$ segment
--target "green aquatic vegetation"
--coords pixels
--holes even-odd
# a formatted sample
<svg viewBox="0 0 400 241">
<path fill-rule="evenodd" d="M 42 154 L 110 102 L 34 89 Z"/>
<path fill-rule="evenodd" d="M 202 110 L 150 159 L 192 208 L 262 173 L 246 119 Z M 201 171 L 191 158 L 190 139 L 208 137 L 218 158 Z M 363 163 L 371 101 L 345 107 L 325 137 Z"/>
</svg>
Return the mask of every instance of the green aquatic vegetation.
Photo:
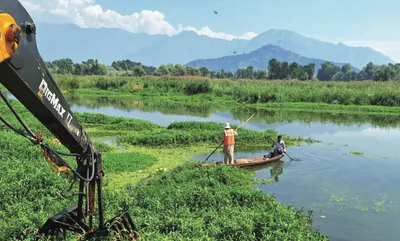
<svg viewBox="0 0 400 241">
<path fill-rule="evenodd" d="M 118 141 L 122 143 L 128 143 L 132 145 L 168 146 L 173 145 L 189 145 L 213 143 L 217 145 L 222 141 L 223 135 L 223 130 L 220 131 L 203 129 L 202 131 L 192 130 L 193 131 L 178 129 L 160 129 L 153 131 L 147 131 L 127 133 L 126 135 L 119 137 Z M 235 137 L 236 146 L 244 146 L 248 145 L 257 146 L 270 146 L 271 142 L 270 137 L 275 138 L 278 134 L 272 130 L 268 130 L 264 132 L 260 132 L 242 129 L 236 138 Z M 287 145 L 297 144 L 302 141 L 312 141 L 312 139 L 296 138 L 284 137 Z"/>
<path fill-rule="evenodd" d="M 40 148 L 31 144 L 25 139 L 10 132 L 2 131 L 2 136 L 0 144 L 0 168 L 3 172 L 0 176 L 0 240 L 14 240 L 12 238 L 23 239 L 23 232 L 32 233 L 52 215 L 60 211 L 66 207 L 72 206 L 71 201 L 63 199 L 60 194 L 67 186 L 67 179 L 56 174 L 47 163 L 40 152 Z"/>
<path fill-rule="evenodd" d="M 103 155 L 103 159 L 107 161 L 103 163 L 103 167 L 110 172 L 115 173 L 130 172 L 134 172 L 145 168 L 152 165 L 158 161 L 156 158 L 151 155 L 134 152 L 108 152 Z"/>
<path fill-rule="evenodd" d="M 169 148 L 165 148 L 145 146 L 132 146 L 128 144 L 122 144 L 124 151 L 120 152 L 140 153 L 142 157 L 151 156 L 157 161 L 153 163 L 138 170 L 134 167 L 135 171 L 128 171 L 116 173 L 108 173 L 108 180 L 105 184 L 108 189 L 113 190 L 121 186 L 131 185 L 135 185 L 143 179 L 148 178 L 149 175 L 156 173 L 160 170 L 169 170 L 177 167 L 189 161 L 191 157 L 208 151 L 207 147 L 189 146 Z M 133 161 L 135 158 L 132 160 L 126 158 L 126 162 L 129 163 Z M 109 162 L 108 159 L 104 159 L 102 163 Z M 118 160 L 115 160 L 114 165 L 118 165 Z"/>
<path fill-rule="evenodd" d="M 330 199 L 331 202 L 344 202 L 345 199 L 344 196 L 340 196 L 332 195 Z"/>
<path fill-rule="evenodd" d="M 270 184 L 275 182 L 277 181 L 273 178 L 275 177 L 270 177 L 259 181 L 258 184 L 263 184 L 265 185 Z"/>
<path fill-rule="evenodd" d="M 223 99 L 244 104 L 285 103 L 295 102 L 312 103 L 324 103 L 332 106 L 343 105 L 349 105 L 396 106 L 400 106 L 400 92 L 398 91 L 400 84 L 396 81 L 379 82 L 373 81 L 336 82 L 330 81 L 306 81 L 284 80 L 272 81 L 250 80 L 225 80 L 187 77 L 176 77 L 168 76 L 158 77 L 154 76 L 138 77 L 72 76 L 57 76 L 57 80 L 60 84 L 61 88 L 68 89 L 67 83 L 79 78 L 80 88 L 96 88 L 100 90 L 111 90 L 145 96 L 150 94 L 154 96 L 164 96 L 175 94 L 190 96 L 203 95 L 213 99 Z"/>
<path fill-rule="evenodd" d="M 115 151 L 113 150 L 116 150 L 116 148 L 110 145 L 104 143 L 100 141 L 93 141 L 93 140 L 92 138 L 93 144 L 97 150 L 98 150 L 103 153 Z"/>
<path fill-rule="evenodd" d="M 373 201 L 376 197 L 368 198 L 368 200 L 362 198 L 358 196 L 350 197 L 345 194 L 341 194 L 343 195 L 332 195 L 329 201 L 338 204 L 338 211 L 341 211 L 347 209 L 353 209 L 361 211 L 368 211 L 372 210 L 375 212 L 383 212 L 388 211 L 389 206 L 383 206 L 387 199 L 382 199 L 388 197 L 384 196 L 383 196 L 379 194 L 376 196 L 378 196 L 380 201 Z M 390 210 L 394 211 L 394 207 L 390 207 Z M 389 203 L 393 205 L 393 202 Z"/>
<path fill-rule="evenodd" d="M 356 156 L 362 156 L 365 154 L 361 152 L 350 152 L 351 155 Z"/>
<path fill-rule="evenodd" d="M 381 200 L 383 201 L 378 201 L 374 202 L 374 212 L 379 212 L 388 211 L 383 207 L 383 203 L 384 204 L 386 200 Z"/>
<path fill-rule="evenodd" d="M 278 203 L 273 197 L 260 191 L 249 189 L 258 182 L 253 178 L 253 173 L 240 169 L 225 167 L 202 168 L 195 164 L 188 164 L 173 170 L 153 175 L 151 179 L 136 186 L 113 192 L 107 192 L 107 202 L 108 212 L 110 216 L 120 210 L 111 207 L 120 207 L 131 210 L 142 235 L 145 239 L 170 240 L 190 240 L 194 239 L 211 240 L 328 240 L 327 237 L 312 228 L 312 213 L 305 215 L 303 211 Z"/>
<path fill-rule="evenodd" d="M 103 163 L 106 174 L 105 179 L 104 197 L 105 213 L 107 219 L 123 210 L 129 210 L 143 237 L 148 240 L 186 240 L 191 239 L 216 240 L 246 240 L 258 237 L 262 240 L 279 240 L 285 238 L 292 240 L 328 240 L 327 237 L 312 228 L 312 214 L 305 215 L 303 211 L 279 203 L 267 194 L 251 189 L 258 181 L 253 177 L 254 173 L 240 169 L 226 167 L 208 168 L 200 168 L 197 163 L 180 166 L 182 163 L 178 161 L 176 166 L 165 172 L 146 173 L 143 177 L 150 177 L 147 181 L 125 182 L 110 184 L 116 176 L 139 171 L 139 166 L 152 159 L 154 168 L 162 167 L 164 163 L 154 162 L 162 156 L 168 160 L 168 151 L 177 152 L 177 150 L 161 150 L 155 147 L 153 159 L 149 153 L 149 148 L 140 147 L 126 152 L 119 152 L 113 158 L 110 151 L 104 154 Z M 0 213 L 2 222 L 0 222 L 0 240 L 29 240 L 41 225 L 52 215 L 74 204 L 74 199 L 64 199 L 59 195 L 66 187 L 67 179 L 54 173 L 41 155 L 37 147 L 10 132 L 5 132 L 0 143 L 0 167 L 7 174 L 0 176 Z M 183 148 L 180 153 L 176 153 L 177 157 L 186 151 L 190 152 L 189 148 Z M 171 154 L 171 162 L 176 158 Z M 127 169 L 124 173 L 121 168 Z"/>
<path fill-rule="evenodd" d="M 108 116 L 104 114 L 96 113 L 75 113 L 76 117 L 85 124 L 92 124 L 88 126 L 95 127 L 99 127 L 103 130 L 124 130 L 135 131 L 148 130 L 157 129 L 161 127 L 151 122 L 138 119 L 119 117 Z"/>
</svg>

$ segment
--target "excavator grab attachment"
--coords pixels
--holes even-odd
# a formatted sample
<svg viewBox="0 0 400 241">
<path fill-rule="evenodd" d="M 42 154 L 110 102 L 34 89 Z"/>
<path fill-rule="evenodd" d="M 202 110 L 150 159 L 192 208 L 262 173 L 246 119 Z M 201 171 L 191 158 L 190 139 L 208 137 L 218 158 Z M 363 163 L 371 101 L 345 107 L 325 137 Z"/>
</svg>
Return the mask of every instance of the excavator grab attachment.
<svg viewBox="0 0 400 241">
<path fill-rule="evenodd" d="M 11 125 L 0 115 L 0 121 L 17 133 L 31 140 L 33 144 L 40 145 L 42 153 L 54 171 L 69 174 L 73 174 L 74 180 L 79 179 L 79 188 L 77 205 L 63 210 L 47 220 L 37 233 L 35 240 L 39 240 L 43 237 L 53 237 L 66 236 L 67 231 L 79 234 L 85 240 L 96 238 L 113 236 L 113 240 L 135 240 L 139 238 L 139 234 L 128 212 L 125 212 L 104 223 L 102 192 L 103 173 L 101 153 L 94 148 L 89 138 L 79 122 L 73 114 L 68 103 L 39 53 L 36 43 L 36 27 L 34 22 L 19 0 L 0 0 L 0 82 L 61 142 L 71 153 L 67 154 L 54 150 L 44 142 L 41 135 L 33 133 L 26 125 L 4 95 L 0 92 L 1 97 L 29 134 L 25 134 Z M 64 160 L 61 156 L 75 156 L 77 164 L 76 170 Z M 98 226 L 94 228 L 93 219 L 96 213 L 95 202 L 97 197 Z"/>
</svg>

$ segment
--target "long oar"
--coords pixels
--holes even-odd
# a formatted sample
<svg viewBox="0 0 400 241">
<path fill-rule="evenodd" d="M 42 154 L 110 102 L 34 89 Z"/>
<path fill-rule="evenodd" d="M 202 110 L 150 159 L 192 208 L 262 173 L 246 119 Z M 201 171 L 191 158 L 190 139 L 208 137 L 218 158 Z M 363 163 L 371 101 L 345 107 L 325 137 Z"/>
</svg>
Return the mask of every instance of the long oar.
<svg viewBox="0 0 400 241">
<path fill-rule="evenodd" d="M 252 118 L 253 118 L 256 113 L 254 113 L 251 117 L 246 120 L 246 122 L 245 122 L 236 129 L 236 131 L 243 126 Z"/>
<path fill-rule="evenodd" d="M 208 160 L 210 156 L 214 154 L 217 149 L 225 142 L 223 140 L 218 147 L 211 153 L 210 154 L 205 160 L 204 162 Z M 252 118 L 253 118 L 253 116 L 257 113 L 254 113 L 251 117 L 246 120 L 246 122 L 245 122 L 237 128 L 234 130 L 236 131 L 243 126 Z"/>
<path fill-rule="evenodd" d="M 216 149 L 211 153 L 209 155 L 205 160 L 204 162 L 208 160 L 210 156 L 214 154 L 217 149 L 225 142 L 223 141 L 219 144 L 220 145 L 216 147 L 218 148 L 214 148 Z"/>
<path fill-rule="evenodd" d="M 291 160 L 290 161 L 294 160 L 288 155 L 286 151 L 282 150 Z M 276 144 L 275 140 L 270 137 L 269 138 Z"/>
</svg>

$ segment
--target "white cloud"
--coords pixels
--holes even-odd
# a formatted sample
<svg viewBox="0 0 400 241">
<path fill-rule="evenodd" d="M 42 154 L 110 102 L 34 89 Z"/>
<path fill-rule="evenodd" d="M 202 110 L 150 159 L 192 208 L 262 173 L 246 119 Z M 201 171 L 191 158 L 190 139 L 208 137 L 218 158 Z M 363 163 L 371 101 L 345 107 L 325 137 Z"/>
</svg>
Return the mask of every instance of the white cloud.
<svg viewBox="0 0 400 241">
<path fill-rule="evenodd" d="M 250 40 L 251 39 L 257 36 L 258 34 L 254 32 L 248 32 L 238 37 L 240 39 Z"/>
<path fill-rule="evenodd" d="M 204 35 L 213 38 L 217 38 L 229 40 L 236 39 L 244 39 L 248 40 L 258 35 L 253 32 L 249 32 L 239 36 L 234 35 L 222 32 L 214 32 L 207 26 L 200 29 L 190 26 L 185 26 L 180 25 L 176 28 L 166 21 L 166 16 L 162 13 L 158 11 L 144 10 L 138 13 L 133 13 L 129 15 L 123 15 L 115 11 L 109 9 L 105 10 L 93 0 L 21 0 L 21 2 L 36 21 L 55 23 L 73 23 L 83 28 L 98 28 L 102 27 L 109 28 L 120 28 L 135 33 L 160 34 L 165 34 L 170 36 L 175 35 L 185 30 L 196 32 L 199 35 Z"/>
<path fill-rule="evenodd" d="M 45 10 L 38 4 L 36 4 L 32 2 L 24 0 L 20 0 L 21 4 L 25 7 L 28 12 L 39 13 L 39 12 L 43 12 Z"/>
<path fill-rule="evenodd" d="M 400 62 L 400 41 L 361 41 L 355 40 L 353 41 L 346 41 L 342 42 L 346 45 L 351 46 L 358 46 L 371 47 L 371 48 L 388 56 L 397 62 Z"/>
</svg>

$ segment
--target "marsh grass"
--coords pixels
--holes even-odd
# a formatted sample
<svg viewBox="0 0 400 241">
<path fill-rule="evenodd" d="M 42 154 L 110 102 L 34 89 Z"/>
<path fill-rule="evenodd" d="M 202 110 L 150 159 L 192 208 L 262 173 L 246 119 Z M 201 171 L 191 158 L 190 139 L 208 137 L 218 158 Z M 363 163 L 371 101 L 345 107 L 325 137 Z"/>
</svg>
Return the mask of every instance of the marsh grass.
<svg viewBox="0 0 400 241">
<path fill-rule="evenodd" d="M 234 81 L 230 80 L 210 79 L 186 76 L 186 77 L 121 77 L 87 76 L 57 76 L 57 81 L 63 89 L 71 89 L 68 85 L 69 82 L 78 80 L 79 84 L 78 88 L 93 88 L 145 95 L 151 94 L 156 95 L 161 95 L 179 94 L 188 96 L 199 95 L 209 96 L 210 98 L 223 97 L 238 103 L 249 104 L 258 104 L 274 102 L 283 103 L 305 102 L 306 103 L 321 103 L 337 105 L 362 105 L 385 106 L 400 106 L 400 82 L 396 81 L 379 82 L 373 81 L 354 81 L 350 82 L 320 81 L 275 80 L 268 81 L 254 80 L 238 80 Z"/>
<path fill-rule="evenodd" d="M 171 171 L 156 174 L 148 181 L 127 189 L 108 193 L 108 207 L 121 207 L 131 211 L 139 228 L 144 239 L 169 240 L 329 240 L 326 236 L 312 228 L 312 213 L 306 215 L 303 210 L 280 204 L 273 197 L 260 191 L 250 189 L 256 182 L 253 177 L 253 173 L 230 167 L 201 168 L 194 164 L 187 164 Z M 108 209 L 108 213 L 116 213 L 116 209 Z"/>
</svg>

